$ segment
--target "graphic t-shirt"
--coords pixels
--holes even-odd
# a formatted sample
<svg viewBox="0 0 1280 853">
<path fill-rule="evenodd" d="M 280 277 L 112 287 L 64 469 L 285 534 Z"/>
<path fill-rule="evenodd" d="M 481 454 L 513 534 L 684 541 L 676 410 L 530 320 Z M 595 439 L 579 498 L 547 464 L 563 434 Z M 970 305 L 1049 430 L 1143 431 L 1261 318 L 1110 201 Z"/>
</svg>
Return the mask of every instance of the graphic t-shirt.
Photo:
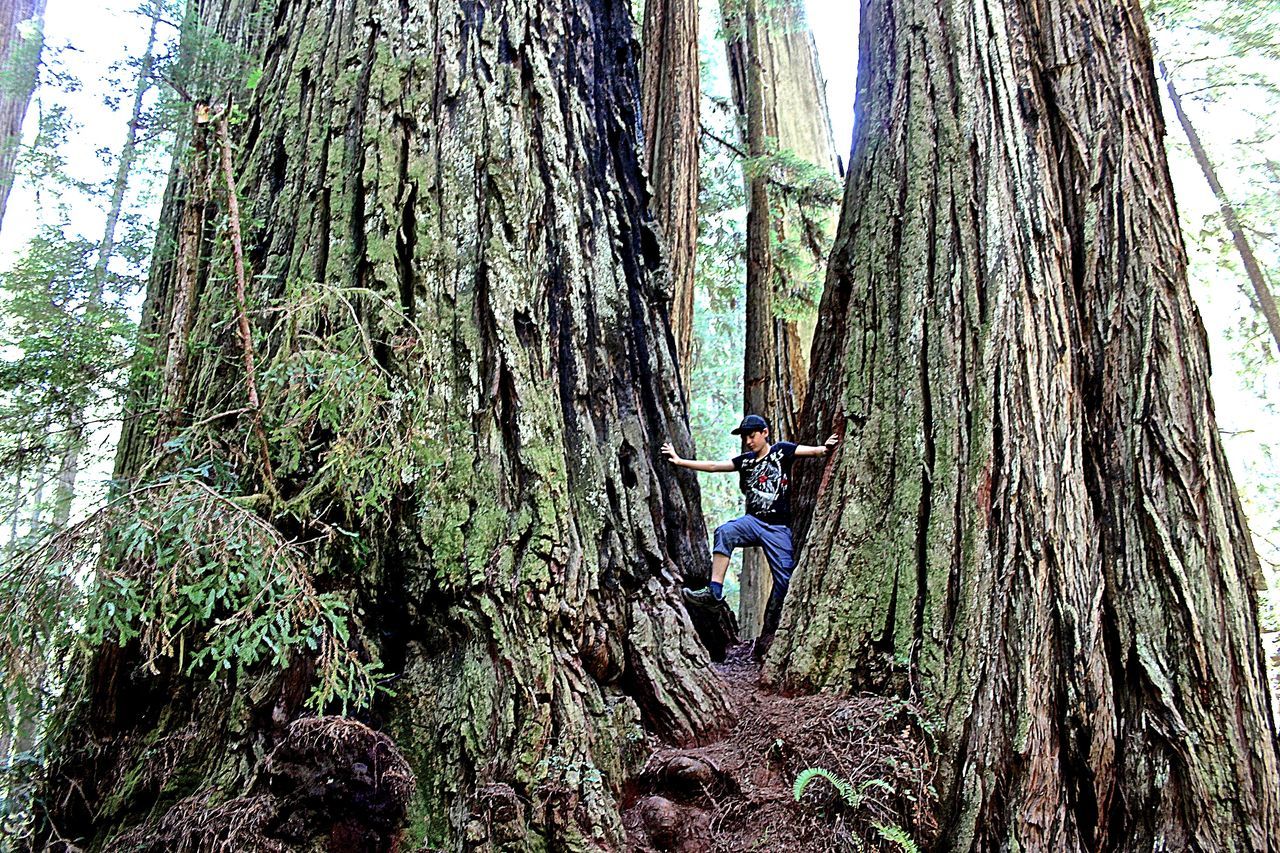
<svg viewBox="0 0 1280 853">
<path fill-rule="evenodd" d="M 740 477 L 740 488 L 746 498 L 746 512 L 766 522 L 776 524 L 789 524 L 791 520 L 789 496 L 789 485 L 791 469 L 797 445 L 790 442 L 780 441 L 773 444 L 763 457 L 756 458 L 755 454 L 748 452 L 733 458 L 732 462 Z"/>
</svg>

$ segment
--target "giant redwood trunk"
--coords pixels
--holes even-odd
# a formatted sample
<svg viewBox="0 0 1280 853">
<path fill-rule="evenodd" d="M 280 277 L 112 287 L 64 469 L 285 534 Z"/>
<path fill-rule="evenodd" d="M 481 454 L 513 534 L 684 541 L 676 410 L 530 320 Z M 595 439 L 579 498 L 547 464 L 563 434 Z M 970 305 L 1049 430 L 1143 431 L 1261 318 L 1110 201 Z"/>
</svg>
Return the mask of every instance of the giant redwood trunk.
<svg viewBox="0 0 1280 853">
<path fill-rule="evenodd" d="M 205 176 L 219 174 L 213 123 L 197 124 L 185 179 L 169 193 L 164 220 L 174 252 L 155 267 L 144 326 L 162 343 L 122 445 L 121 474 L 143 479 L 182 439 L 219 457 L 241 479 L 242 504 L 309 549 L 316 585 L 350 599 L 355 650 L 383 662 L 393 691 L 358 718 L 309 718 L 302 706 L 314 662 L 295 658 L 282 673 L 258 667 L 239 678 L 186 677 L 166 658 L 149 672 L 130 645 L 100 650 L 73 688 L 72 717 L 43 800 L 57 834 L 88 849 L 210 849 L 422 849 L 621 849 L 626 841 L 617 809 L 624 783 L 646 756 L 645 735 L 691 739 L 720 724 L 725 704 L 677 596 L 681 570 L 708 559 L 695 482 L 659 465 L 655 448 L 668 437 L 686 451 L 690 442 L 669 339 L 638 149 L 639 97 L 627 4 L 584 0 L 459 3 L 281 0 L 257 36 L 263 73 L 234 136 L 262 409 L 248 410 L 226 238 L 215 233 L 227 200 Z M 257 2 L 204 0 L 202 18 L 234 42 Z M 371 353 L 368 377 L 388 377 L 398 394 L 369 399 L 365 374 L 322 372 L 349 347 Z M 269 439 L 270 471 L 257 458 L 254 417 Z M 309 354 L 312 379 L 280 369 Z"/>
<path fill-rule="evenodd" d="M 692 356 L 695 263 L 697 240 L 700 124 L 699 115 L 698 6 L 696 0 L 652 0 L 644 2 L 642 100 L 645 164 L 650 175 L 653 191 L 652 211 L 662 231 L 666 262 L 666 275 L 671 294 L 670 322 L 683 385 L 687 388 Z"/>
<path fill-rule="evenodd" d="M 769 676 L 797 688 L 912 688 L 924 697 L 939 727 L 939 791 L 946 809 L 940 850 L 1268 850 L 1280 836 L 1280 789 L 1254 592 L 1258 564 L 1217 434 L 1203 327 L 1189 293 L 1146 29 L 1137 3 L 1009 1 L 972 5 L 895 0 L 863 5 L 855 149 L 815 347 L 809 422 L 816 434 L 843 428 L 846 439 L 824 473 L 811 476 L 817 496 L 783 626 L 767 664 Z"/>
<path fill-rule="evenodd" d="M 13 186 L 24 120 L 37 80 L 37 71 L 43 42 L 42 29 L 46 0 L 8 0 L 0 5 L 0 224 L 3 220 L 9 194 Z"/>
</svg>

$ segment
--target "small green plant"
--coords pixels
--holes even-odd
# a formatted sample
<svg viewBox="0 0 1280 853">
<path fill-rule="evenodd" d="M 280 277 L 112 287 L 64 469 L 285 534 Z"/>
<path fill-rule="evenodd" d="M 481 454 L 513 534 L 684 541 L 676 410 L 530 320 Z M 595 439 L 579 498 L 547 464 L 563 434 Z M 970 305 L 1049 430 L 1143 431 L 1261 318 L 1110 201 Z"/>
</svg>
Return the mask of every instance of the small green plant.
<svg viewBox="0 0 1280 853">
<path fill-rule="evenodd" d="M 874 824 L 873 827 L 883 839 L 895 843 L 906 853 L 919 853 L 918 847 L 905 830 L 896 825 Z"/>
<path fill-rule="evenodd" d="M 881 779 L 869 779 L 856 786 L 849 781 L 824 768 L 818 767 L 811 767 L 805 769 L 798 774 L 793 787 L 793 794 L 796 801 L 800 801 L 809 785 L 817 778 L 825 779 L 835 788 L 849 809 L 856 810 L 861 806 L 869 789 L 876 788 L 891 794 L 895 792 L 894 786 Z M 894 824 L 873 823 L 872 828 L 885 840 L 895 843 L 906 853 L 918 853 L 918 848 L 905 830 Z"/>
<path fill-rule="evenodd" d="M 433 418 L 419 378 L 431 369 L 420 361 L 424 333 L 386 296 L 363 288 L 336 288 L 324 283 L 290 284 L 277 306 L 280 343 L 263 372 L 263 406 L 274 466 L 280 478 L 296 478 L 305 485 L 280 510 L 302 520 L 343 517 L 352 525 L 380 516 L 405 484 L 426 476 L 441 462 L 440 443 L 432 431 Z M 379 345 L 395 350 L 405 364 L 417 364 L 423 373 L 391 372 L 381 364 L 375 351 Z M 377 344 L 368 326 L 375 325 L 387 338 Z"/>
<path fill-rule="evenodd" d="M 281 669 L 305 653 L 315 660 L 316 674 L 309 705 L 318 710 L 339 701 L 343 708 L 367 705 L 382 687 L 378 662 L 366 660 L 354 649 L 348 623 L 348 604 L 339 594 L 317 592 L 310 578 L 304 546 L 289 540 L 247 506 L 248 500 L 224 494 L 206 482 L 207 469 L 191 469 L 120 495 L 86 519 L 32 545 L 0 575 L 0 622 L 7 626 L 0 636 L 0 659 L 7 661 L 4 686 L 9 699 L 24 693 L 18 662 L 58 654 L 58 646 L 138 643 L 144 665 L 155 672 L 164 658 L 188 675 L 219 679 L 262 663 Z"/>
<path fill-rule="evenodd" d="M 861 798 L 850 783 L 824 768 L 818 767 L 810 767 L 800 772 L 795 781 L 793 788 L 794 797 L 797 802 L 801 800 L 805 791 L 811 782 L 817 778 L 823 778 L 833 785 L 850 808 L 856 808 Z"/>
<path fill-rule="evenodd" d="M 822 778 L 828 781 L 837 791 L 848 806 L 852 809 L 858 808 L 863 801 L 865 792 L 871 788 L 879 788 L 889 793 L 894 793 L 894 788 L 882 779 L 868 779 L 855 788 L 852 783 L 821 767 L 810 767 L 799 773 L 793 787 L 795 801 L 800 801 L 808 785 L 816 778 Z"/>
</svg>

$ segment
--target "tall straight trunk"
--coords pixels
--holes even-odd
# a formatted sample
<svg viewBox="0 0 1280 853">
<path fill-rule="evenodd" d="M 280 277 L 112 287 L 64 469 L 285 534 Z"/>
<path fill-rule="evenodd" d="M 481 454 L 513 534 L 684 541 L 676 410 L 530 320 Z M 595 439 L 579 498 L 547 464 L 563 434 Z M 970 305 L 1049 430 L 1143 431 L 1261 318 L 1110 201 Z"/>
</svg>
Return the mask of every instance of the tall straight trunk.
<svg viewBox="0 0 1280 853">
<path fill-rule="evenodd" d="M 1257 307 L 1265 319 L 1278 353 L 1280 353 L 1280 314 L 1270 287 L 1253 252 L 1252 247 L 1239 220 L 1234 207 L 1226 193 L 1197 131 L 1186 113 L 1178 92 L 1164 62 L 1159 62 L 1159 68 L 1176 116 L 1187 138 L 1195 159 L 1206 179 L 1219 205 L 1222 216 L 1252 287 Z"/>
<path fill-rule="evenodd" d="M 651 0 L 644 4 L 642 83 L 641 94 L 646 163 L 653 189 L 652 211 L 664 237 L 667 277 L 672 296 L 670 320 L 682 383 L 687 392 L 693 341 L 694 280 L 698 217 L 699 131 L 698 3 L 694 0 Z"/>
<path fill-rule="evenodd" d="M 24 120 L 37 83 L 37 74 L 43 43 L 42 31 L 46 0 L 8 0 L 0 5 L 0 225 L 2 225 L 9 195 L 13 185 Z"/>
<path fill-rule="evenodd" d="M 787 427 L 793 424 L 797 409 L 779 395 L 798 390 L 788 380 L 803 361 L 794 324 L 775 315 L 773 290 L 775 273 L 772 240 L 772 214 L 767 174 L 747 175 L 746 274 L 744 369 L 744 413 L 762 414 L 769 420 L 773 437 L 794 435 Z M 757 59 L 763 34 L 756 0 L 747 0 L 743 11 L 745 58 L 746 135 L 748 157 L 755 158 L 765 155 L 765 91 L 764 67 Z M 758 636 L 771 587 L 770 571 L 759 549 L 745 549 L 742 554 L 738 615 L 740 636 L 746 640 Z"/>
<path fill-rule="evenodd" d="M 1185 256 L 1162 141 L 1164 130 L 1145 25 L 1136 2 L 1008 0 L 975 6 L 894 0 L 863 5 L 854 157 L 820 316 L 807 421 L 816 434 L 845 428 L 844 444 L 805 491 L 817 497 L 782 627 L 766 665 L 768 677 L 792 686 L 916 690 L 938 723 L 939 789 L 944 808 L 940 850 L 1268 850 L 1280 835 L 1280 789 L 1254 588 L 1258 564 L 1215 426 L 1205 334 L 1188 291 Z"/>
<path fill-rule="evenodd" d="M 163 662 L 151 676 L 129 648 L 99 651 L 74 689 L 73 718 L 43 797 L 58 832 L 95 851 L 126 843 L 159 851 L 225 844 L 230 849 L 322 849 L 359 836 L 369 849 L 621 849 L 626 842 L 618 809 L 623 787 L 645 758 L 645 734 L 691 740 L 720 725 L 725 700 L 679 599 L 680 571 L 708 560 L 695 478 L 660 464 L 660 442 L 689 445 L 639 150 L 639 90 L 627 4 L 552 0 L 469 3 L 280 0 L 264 28 L 261 81 L 238 129 L 236 159 L 251 296 L 252 335 L 264 381 L 261 405 L 280 497 L 242 494 L 280 534 L 304 539 L 323 587 L 352 601 L 353 643 L 386 667 L 395 693 L 362 714 L 384 759 L 411 768 L 417 783 L 358 801 L 325 802 L 326 785 L 377 778 L 366 761 L 312 752 L 284 768 L 317 784 L 283 800 L 261 786 L 281 781 L 279 756 L 308 725 L 302 705 L 309 661 L 212 684 Z M 254 460 L 227 262 L 224 251 L 199 257 L 183 400 L 188 430 L 254 493 Z M 127 420 L 118 471 L 134 479 L 164 473 L 166 448 L 150 444 L 163 382 L 152 383 Z M 392 377 L 405 390 L 361 402 L 399 417 L 306 421 L 293 404 L 339 406 L 370 392 L 332 386 L 367 374 Z M 143 327 L 165 341 L 180 286 L 182 258 L 168 257 L 154 268 Z M 281 369 L 350 339 L 372 352 L 369 370 L 317 378 Z M 229 41 L 257 0 L 208 0 L 200 14 Z M 175 190 L 163 218 L 171 241 L 182 224 Z M 388 442 L 404 434 L 421 455 L 402 456 Z M 366 731 L 358 723 L 325 721 L 340 731 Z"/>
<path fill-rule="evenodd" d="M 748 156 L 754 160 L 784 149 L 834 174 L 836 165 L 824 90 L 817 63 L 816 49 L 799 1 L 768 4 L 761 0 L 721 3 L 733 95 Z M 797 440 L 799 419 L 806 391 L 808 349 L 813 324 L 779 314 L 779 299 L 800 287 L 777 256 L 777 248 L 794 232 L 827 229 L 830 215 L 821 211 L 800 210 L 773 188 L 771 170 L 745 173 L 748 200 L 746 246 L 746 337 L 744 351 L 744 412 L 761 414 L 770 421 L 773 439 Z M 756 548 L 744 551 L 739 604 L 739 627 L 744 639 L 758 635 L 773 582 L 764 559 Z M 809 266 L 822 270 L 825 241 L 803 241 Z"/>
<path fill-rule="evenodd" d="M 155 43 L 162 10 L 158 2 L 153 9 L 147 42 L 140 63 L 126 136 L 120 152 L 102 237 L 98 246 L 92 282 L 82 313 L 87 322 L 95 322 L 103 306 L 103 297 L 110 271 L 109 266 L 116 247 L 117 230 L 129 181 L 137 157 L 137 142 L 145 97 L 151 86 Z M 68 522 L 73 506 L 81 461 L 86 445 L 87 412 L 82 408 L 77 408 L 68 415 L 54 494 L 53 524 L 60 527 Z"/>
</svg>

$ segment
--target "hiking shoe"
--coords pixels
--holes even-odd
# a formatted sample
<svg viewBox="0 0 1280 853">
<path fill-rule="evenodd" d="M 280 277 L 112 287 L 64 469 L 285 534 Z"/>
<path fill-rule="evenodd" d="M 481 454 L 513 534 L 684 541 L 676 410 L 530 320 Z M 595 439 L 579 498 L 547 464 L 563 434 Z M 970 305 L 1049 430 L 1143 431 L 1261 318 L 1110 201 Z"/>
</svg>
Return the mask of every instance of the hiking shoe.
<svg viewBox="0 0 1280 853">
<path fill-rule="evenodd" d="M 716 597 L 709 587 L 694 590 L 687 588 L 682 588 L 682 597 L 685 602 L 693 606 L 706 610 L 713 610 L 723 605 L 723 600 Z"/>
</svg>

